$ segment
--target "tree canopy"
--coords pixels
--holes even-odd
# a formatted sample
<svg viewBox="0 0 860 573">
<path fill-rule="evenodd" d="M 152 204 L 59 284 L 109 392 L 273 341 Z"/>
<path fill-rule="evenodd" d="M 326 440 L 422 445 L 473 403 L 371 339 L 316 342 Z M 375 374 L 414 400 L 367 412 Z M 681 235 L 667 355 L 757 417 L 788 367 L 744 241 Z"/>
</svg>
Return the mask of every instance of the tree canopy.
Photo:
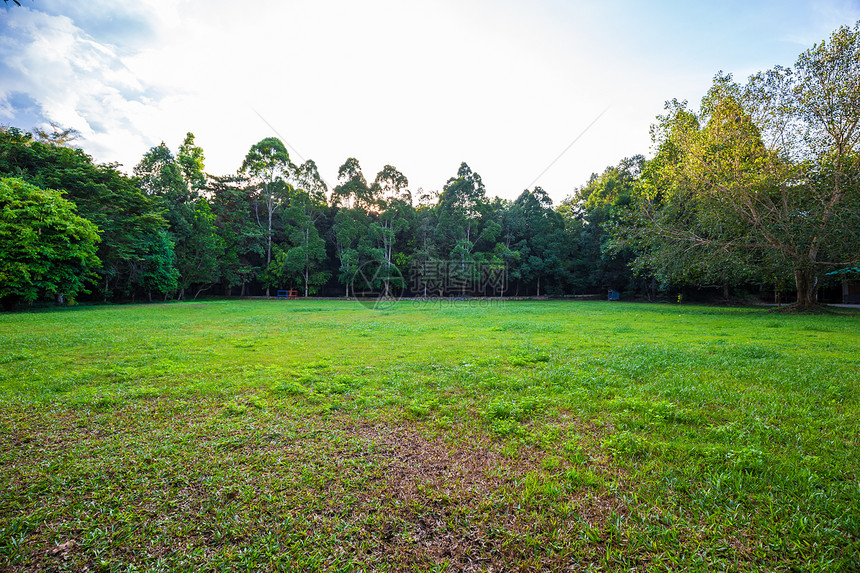
<svg viewBox="0 0 860 573">
<path fill-rule="evenodd" d="M 252 145 L 235 173 L 217 176 L 206 173 L 205 154 L 190 131 L 174 150 L 164 142 L 146 151 L 129 178 L 114 164 L 99 165 L 76 146 L 77 131 L 54 123 L 31 134 L 16 128 L 0 128 L 0 177 L 5 177 L 5 196 L 39 197 L 10 209 L 35 216 L 37 204 L 50 206 L 57 215 L 44 238 L 59 241 L 58 229 L 67 228 L 79 251 L 75 259 L 47 258 L 37 280 L 5 271 L 0 286 L 4 295 L 30 301 L 62 294 L 106 300 L 196 297 L 201 294 L 271 294 L 271 289 L 295 289 L 306 295 L 350 295 L 357 272 L 368 265 L 381 270 L 374 288 L 385 294 L 404 289 L 417 296 L 604 295 L 609 289 L 651 300 L 685 289 L 720 287 L 724 298 L 746 291 L 761 294 L 765 288 L 795 290 L 799 307 L 815 305 L 822 285 L 848 277 L 835 271 L 860 265 L 860 27 L 843 27 L 799 56 L 792 68 L 777 67 L 755 74 L 742 83 L 720 72 L 698 106 L 671 99 L 652 127 L 653 157 L 631 156 L 595 174 L 556 206 L 542 187 L 527 188 L 510 200 L 491 196 L 478 172 L 463 161 L 439 190 L 412 189 L 407 174 L 386 163 L 369 183 L 356 156 L 344 159 L 331 190 L 312 159 L 294 165 L 283 141 L 269 136 Z M 39 265 L 25 254 L 39 252 L 38 232 L 5 247 L 2 264 Z M 86 241 L 90 229 L 97 228 L 100 241 Z M 5 219 L 7 236 L 14 224 Z"/>
<path fill-rule="evenodd" d="M 0 178 L 0 301 L 5 308 L 13 307 L 20 300 L 31 302 L 42 296 L 54 297 L 60 295 L 73 299 L 79 293 L 85 291 L 87 281 L 95 276 L 99 263 L 96 253 L 99 238 L 97 226 L 76 214 L 74 204 L 62 198 L 60 192 L 41 189 L 18 178 Z"/>
<path fill-rule="evenodd" d="M 754 281 L 787 274 L 794 278 L 798 306 L 814 306 L 822 276 L 835 267 L 857 263 L 860 252 L 860 153 L 860 29 L 838 29 L 828 41 L 817 45 L 800 55 L 794 69 L 778 68 L 754 75 L 745 85 L 736 84 L 730 75 L 719 74 L 698 110 L 690 110 L 684 102 L 672 101 L 653 130 L 656 154 L 643 173 L 636 206 L 626 224 L 618 227 L 621 243 L 641 250 L 637 263 L 640 268 L 651 267 L 666 280 L 698 282 L 719 281 Z"/>
</svg>

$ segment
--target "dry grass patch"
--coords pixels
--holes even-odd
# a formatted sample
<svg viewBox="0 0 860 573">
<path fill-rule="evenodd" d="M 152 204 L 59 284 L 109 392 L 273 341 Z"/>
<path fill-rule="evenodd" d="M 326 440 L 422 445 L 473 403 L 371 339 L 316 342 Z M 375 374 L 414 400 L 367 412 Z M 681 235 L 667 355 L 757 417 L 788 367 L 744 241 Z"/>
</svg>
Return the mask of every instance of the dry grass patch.
<svg viewBox="0 0 860 573">
<path fill-rule="evenodd" d="M 579 562 L 599 560 L 606 524 L 613 513 L 624 513 L 623 503 L 604 488 L 564 486 L 564 464 L 545 465 L 546 452 L 530 446 L 513 455 L 499 442 L 471 427 L 439 435 L 429 423 L 392 419 L 382 422 L 343 415 L 311 415 L 275 408 L 230 417 L 213 401 L 138 400 L 108 411 L 50 408 L 23 410 L 5 420 L 15 428 L 2 436 L 4 474 L 1 513 L 20 524 L 14 551 L 4 554 L 6 568 L 16 571 L 106 569 L 121 567 L 207 567 L 222 561 L 234 563 L 250 548 L 257 548 L 255 562 L 264 569 L 337 569 L 347 564 L 358 568 L 399 570 L 438 567 L 452 571 L 528 570 L 567 563 L 575 554 Z M 593 546 L 573 542 L 583 534 L 592 535 Z M 548 479 L 557 489 L 544 490 Z"/>
</svg>

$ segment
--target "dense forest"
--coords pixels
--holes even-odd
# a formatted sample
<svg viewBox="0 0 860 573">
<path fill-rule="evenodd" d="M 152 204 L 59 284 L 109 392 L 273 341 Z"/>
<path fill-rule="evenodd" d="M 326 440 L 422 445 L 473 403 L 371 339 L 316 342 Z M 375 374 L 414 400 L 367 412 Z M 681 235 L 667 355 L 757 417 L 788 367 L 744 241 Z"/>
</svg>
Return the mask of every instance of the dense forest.
<svg viewBox="0 0 860 573">
<path fill-rule="evenodd" d="M 215 176 L 206 172 L 204 152 L 190 132 L 175 151 L 164 143 L 149 150 L 127 177 L 115 164 L 99 165 L 74 144 L 74 132 L 59 127 L 31 132 L 7 126 L 0 133 L 0 299 L 5 307 L 40 300 L 163 300 L 218 296 L 270 295 L 291 288 L 306 296 L 356 296 L 355 278 L 371 265 L 373 287 L 382 293 L 414 296 L 554 296 L 621 293 L 622 297 L 675 297 L 684 289 L 708 289 L 716 297 L 794 291 L 798 306 L 815 305 L 821 286 L 852 278 L 860 259 L 860 28 L 842 28 L 801 55 L 793 68 L 777 68 L 756 74 L 742 85 L 720 72 L 698 109 L 673 99 L 652 128 L 653 158 L 629 157 L 595 175 L 557 206 L 540 187 L 525 190 L 513 201 L 491 196 L 477 173 L 464 161 L 438 192 L 410 188 L 407 176 L 389 164 L 369 180 L 355 157 L 346 158 L 331 189 L 312 160 L 294 164 L 283 142 L 272 136 L 252 146 L 233 174 Z"/>
</svg>

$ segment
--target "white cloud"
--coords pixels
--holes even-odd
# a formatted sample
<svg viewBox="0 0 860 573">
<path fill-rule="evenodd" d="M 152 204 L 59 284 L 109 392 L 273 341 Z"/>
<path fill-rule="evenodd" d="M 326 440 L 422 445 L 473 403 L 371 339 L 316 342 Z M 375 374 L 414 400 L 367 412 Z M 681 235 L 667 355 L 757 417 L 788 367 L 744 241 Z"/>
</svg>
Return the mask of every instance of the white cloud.
<svg viewBox="0 0 860 573">
<path fill-rule="evenodd" d="M 136 144 L 143 139 L 143 132 L 131 128 L 127 118 L 141 107 L 140 95 L 145 87 L 123 64 L 114 47 L 100 43 L 78 27 L 68 17 L 22 8 L 7 12 L 4 24 L 10 34 L 6 35 L 4 49 L 10 50 L 5 62 L 9 70 L 0 89 L 3 99 L 7 101 L 17 93 L 25 93 L 37 103 L 44 118 L 78 129 L 82 134 L 86 148 L 102 161 L 115 160 L 117 150 Z"/>
</svg>

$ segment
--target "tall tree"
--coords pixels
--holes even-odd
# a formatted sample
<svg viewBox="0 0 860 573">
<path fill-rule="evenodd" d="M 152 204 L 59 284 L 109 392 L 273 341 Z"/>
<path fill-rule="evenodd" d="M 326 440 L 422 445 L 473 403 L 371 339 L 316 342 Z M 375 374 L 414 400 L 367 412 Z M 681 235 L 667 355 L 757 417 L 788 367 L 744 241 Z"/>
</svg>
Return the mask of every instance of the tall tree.
<svg viewBox="0 0 860 573">
<path fill-rule="evenodd" d="M 297 280 L 302 284 L 305 297 L 315 293 L 330 277 L 330 273 L 324 269 L 326 258 L 325 240 L 320 236 L 316 223 L 323 215 L 327 207 L 326 200 L 327 187 L 318 172 L 316 165 L 312 160 L 308 160 L 298 168 L 296 177 L 297 187 L 290 194 L 287 206 L 283 212 L 283 217 L 287 238 L 287 246 L 279 252 L 272 264 L 271 274 L 281 280 Z"/>
<path fill-rule="evenodd" d="M 269 273 L 272 278 L 281 281 L 295 281 L 302 285 L 305 297 L 316 293 L 319 288 L 328 281 L 330 274 L 324 267 L 326 260 L 325 240 L 321 237 L 313 221 L 313 212 L 319 208 L 315 205 L 308 205 L 312 201 L 304 190 L 294 192 L 291 198 L 291 206 L 284 211 L 283 217 L 286 223 L 288 244 L 283 248 L 277 248 L 275 257 L 269 268 Z"/>
<path fill-rule="evenodd" d="M 176 267 L 176 261 L 173 242 L 166 229 L 160 229 L 155 232 L 141 234 L 137 242 L 141 255 L 130 262 L 129 271 L 131 278 L 130 282 L 145 292 L 151 302 L 153 292 L 162 293 L 166 299 L 168 295 L 176 290 L 179 283 L 179 272 Z M 134 298 L 136 292 L 130 291 L 131 297 Z"/>
<path fill-rule="evenodd" d="M 273 217 L 288 192 L 288 181 L 294 175 L 295 169 L 290 160 L 288 152 L 282 141 L 278 138 L 270 137 L 262 140 L 251 147 L 240 169 L 240 173 L 249 177 L 251 181 L 260 191 L 261 201 L 265 208 L 265 224 L 261 224 L 265 230 L 266 248 L 266 267 L 271 264 L 272 258 L 273 226 Z M 266 288 L 266 297 L 270 294 L 269 286 Z M 258 221 L 260 213 L 256 213 Z"/>
<path fill-rule="evenodd" d="M 338 185 L 334 188 L 331 200 L 334 207 L 354 208 L 358 207 L 366 209 L 371 207 L 372 201 L 371 191 L 362 172 L 359 162 L 356 158 L 350 157 L 338 169 Z"/>
<path fill-rule="evenodd" d="M 363 209 L 357 208 L 348 209 L 342 208 L 337 210 L 331 232 L 335 246 L 336 254 L 338 258 L 338 280 L 345 288 L 345 296 L 350 297 L 350 285 L 353 281 L 362 261 L 362 255 L 366 253 L 368 232 L 371 221 L 369 217 Z"/>
<path fill-rule="evenodd" d="M 642 260 L 666 272 L 677 260 L 707 276 L 729 267 L 734 274 L 757 275 L 762 278 L 788 273 L 794 277 L 799 308 L 816 304 L 820 275 L 836 266 L 853 264 L 860 260 L 860 149 L 860 28 L 837 30 L 828 41 L 813 47 L 800 56 L 793 70 L 778 68 L 753 76 L 744 87 L 734 83 L 730 76 L 719 75 L 698 111 L 688 110 L 684 104 L 673 102 L 654 130 L 658 153 L 645 178 L 634 223 L 624 232 L 627 244 L 643 246 Z"/>
<path fill-rule="evenodd" d="M 266 255 L 266 244 L 264 231 L 254 220 L 254 201 L 243 178 L 238 176 L 211 177 L 207 186 L 212 196 L 212 211 L 215 216 L 215 227 L 223 249 L 220 264 L 221 275 L 228 296 L 235 285 L 241 287 L 240 296 L 245 296 L 248 283 L 258 275 Z"/>
<path fill-rule="evenodd" d="M 335 210 L 334 221 L 331 232 L 336 254 L 338 258 L 338 280 L 345 288 L 345 296 L 350 297 L 350 287 L 361 264 L 362 255 L 367 249 L 368 234 L 371 222 L 367 210 L 372 203 L 371 192 L 357 159 L 350 157 L 338 169 L 338 184 L 333 190 L 331 200 L 332 206 Z"/>
<path fill-rule="evenodd" d="M 462 163 L 458 170 L 457 176 L 449 179 L 440 195 L 436 210 L 438 219 L 437 230 L 440 241 L 441 252 L 448 256 L 447 268 L 449 283 L 461 285 L 460 290 L 461 294 L 465 294 L 465 287 L 473 281 L 476 265 L 483 261 L 482 253 L 490 253 L 495 246 L 495 241 L 501 231 L 501 225 L 491 218 L 492 210 L 486 196 L 486 190 L 479 174 L 473 172 L 466 163 Z"/>
<path fill-rule="evenodd" d="M 211 287 L 219 278 L 218 260 L 221 248 L 208 200 L 199 194 L 205 186 L 205 180 L 202 150 L 194 145 L 194 135 L 188 132 L 177 159 L 164 143 L 150 149 L 134 169 L 144 191 L 158 200 L 163 205 L 175 251 L 175 264 L 178 271 L 179 300 L 183 298 L 186 290 L 194 284 L 199 286 L 195 296 Z"/>
<path fill-rule="evenodd" d="M 645 161 L 644 156 L 638 155 L 620 160 L 617 165 L 609 166 L 600 174 L 594 173 L 585 185 L 581 186 L 557 208 L 557 212 L 562 216 L 570 245 L 570 258 L 565 269 L 569 275 L 569 284 L 575 291 L 591 293 L 605 292 L 609 289 L 623 291 L 633 287 L 634 277 L 629 265 L 634 255 L 630 249 L 616 249 L 612 239 L 612 230 L 616 216 L 629 206 Z"/>
<path fill-rule="evenodd" d="M 141 160 L 134 168 L 134 174 L 138 178 L 141 190 L 148 195 L 165 199 L 167 203 L 188 203 L 189 191 L 183 179 L 182 171 L 173 154 L 163 140 L 159 145 L 151 148 L 144 155 Z"/>
<path fill-rule="evenodd" d="M 562 259 L 565 248 L 564 225 L 562 217 L 552 209 L 552 201 L 542 187 L 535 187 L 533 191 L 525 190 L 515 201 L 511 208 L 517 222 L 515 231 L 519 236 L 519 240 L 515 245 L 519 255 L 519 275 L 525 282 L 534 282 L 537 296 L 541 296 L 541 281 L 560 279 L 562 272 Z"/>
<path fill-rule="evenodd" d="M 179 149 L 176 160 L 181 170 L 183 178 L 192 196 L 196 196 L 198 192 L 206 186 L 207 178 L 204 172 L 204 163 L 205 159 L 203 151 L 200 147 L 195 144 L 195 135 L 189 131 Z"/>
<path fill-rule="evenodd" d="M 435 284 L 432 269 L 433 261 L 438 260 L 439 255 L 436 237 L 436 215 L 433 204 L 428 201 L 423 202 L 413 210 L 410 226 L 410 236 L 408 246 L 410 253 L 408 261 L 413 292 L 418 295 L 424 297 L 439 294 L 434 291 Z"/>
<path fill-rule="evenodd" d="M 394 249 L 398 234 L 408 229 L 411 212 L 411 194 L 408 189 L 408 178 L 391 165 L 386 165 L 377 175 L 371 187 L 371 195 L 373 199 L 377 216 L 373 232 L 378 238 L 382 256 L 383 272 L 379 275 L 383 277 L 382 294 L 387 298 L 391 293 L 391 280 L 401 280 L 400 273 L 394 273 L 392 269 L 393 265 Z M 394 287 L 404 288 L 404 284 L 398 284 Z"/>
<path fill-rule="evenodd" d="M 190 231 L 187 240 L 181 245 L 182 249 L 177 249 L 180 278 L 180 293 L 196 284 L 195 299 L 203 292 L 208 290 L 220 280 L 220 262 L 224 249 L 215 224 L 215 218 L 207 198 L 199 197 L 191 205 L 189 221 L 190 225 Z"/>
</svg>

